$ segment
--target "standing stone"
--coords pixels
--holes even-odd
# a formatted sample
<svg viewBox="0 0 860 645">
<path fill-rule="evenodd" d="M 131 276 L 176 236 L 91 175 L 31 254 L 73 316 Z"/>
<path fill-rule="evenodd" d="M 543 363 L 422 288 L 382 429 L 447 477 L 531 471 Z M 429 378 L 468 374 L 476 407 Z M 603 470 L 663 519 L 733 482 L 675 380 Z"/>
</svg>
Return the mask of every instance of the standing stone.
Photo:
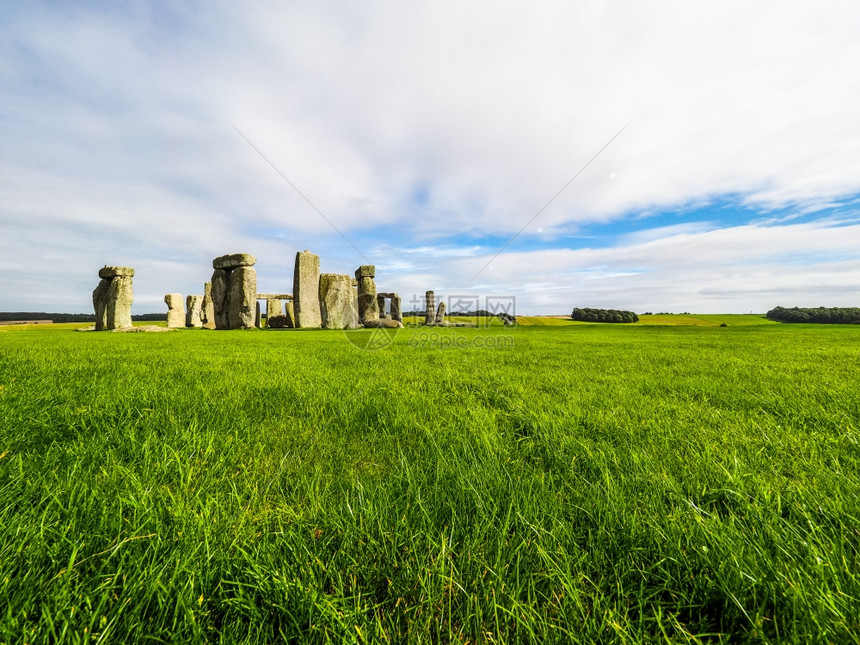
<svg viewBox="0 0 860 645">
<path fill-rule="evenodd" d="M 96 316 L 96 322 L 95 326 L 96 330 L 107 330 L 107 296 L 110 283 L 110 280 L 102 278 L 92 295 L 93 299 L 93 304 Z"/>
<path fill-rule="evenodd" d="M 444 300 L 441 300 L 436 311 L 435 320 L 436 324 L 445 322 L 446 306 Z"/>
<path fill-rule="evenodd" d="M 215 318 L 212 294 L 212 283 L 207 281 L 204 285 L 204 290 L 203 301 L 201 307 L 201 320 L 203 328 L 210 329 L 215 329 Z"/>
<path fill-rule="evenodd" d="M 108 298 L 106 316 L 107 329 L 111 330 L 124 328 L 132 326 L 131 314 L 131 307 L 133 300 L 132 277 L 128 275 L 118 275 L 111 279 L 107 294 Z"/>
<path fill-rule="evenodd" d="M 203 296 L 197 295 L 188 295 L 186 301 L 186 316 L 185 323 L 187 327 L 202 328 L 203 324 L 201 319 L 201 315 Z"/>
<path fill-rule="evenodd" d="M 179 328 L 184 326 L 186 317 L 182 308 L 182 296 L 178 293 L 169 293 L 165 295 L 164 300 L 168 307 L 167 318 L 167 328 Z"/>
<path fill-rule="evenodd" d="M 347 275 L 333 274 L 321 274 L 319 282 L 319 298 L 321 313 L 321 324 L 324 329 L 354 329 L 358 327 L 358 313 L 355 306 L 354 291 L 351 277 Z"/>
<path fill-rule="evenodd" d="M 283 305 L 281 299 L 266 299 L 266 322 L 267 326 L 272 326 L 268 323 L 272 319 L 278 319 L 283 316 Z"/>
<path fill-rule="evenodd" d="M 377 294 L 377 308 L 378 314 L 380 318 L 385 318 L 385 297 L 381 295 Z"/>
<path fill-rule="evenodd" d="M 296 328 L 313 328 L 322 326 L 319 296 L 319 282 L 320 278 L 319 259 L 317 255 L 306 250 L 296 254 L 293 291 L 294 316 L 293 321 Z"/>
<path fill-rule="evenodd" d="M 213 273 L 211 281 L 211 294 L 213 306 L 215 327 L 218 329 L 228 329 L 227 295 L 228 289 L 228 272 L 222 269 L 216 269 Z"/>
<path fill-rule="evenodd" d="M 231 329 L 250 328 L 254 326 L 255 321 L 257 285 L 256 280 L 256 272 L 254 268 L 249 266 L 243 266 L 230 271 L 228 276 L 227 291 L 227 328 Z M 213 297 L 214 295 L 214 279 L 213 281 Z"/>
<path fill-rule="evenodd" d="M 359 323 L 363 324 L 367 321 L 379 319 L 379 305 L 377 299 L 376 288 L 374 280 L 375 274 L 375 265 L 362 265 L 356 270 L 355 275 L 358 285 L 358 309 Z"/>
<path fill-rule="evenodd" d="M 397 294 L 393 294 L 390 300 L 390 313 L 392 320 L 402 322 L 401 303 L 401 297 Z"/>
<path fill-rule="evenodd" d="M 262 328 L 262 321 L 260 301 L 256 301 L 255 306 L 255 328 Z"/>
<path fill-rule="evenodd" d="M 431 290 L 426 292 L 425 297 L 425 324 L 433 324 L 435 321 L 435 296 L 434 291 Z"/>
<path fill-rule="evenodd" d="M 295 328 L 295 318 L 293 302 L 288 300 L 285 304 L 285 309 L 284 314 L 287 319 L 287 323 L 286 326 L 290 328 Z"/>
</svg>

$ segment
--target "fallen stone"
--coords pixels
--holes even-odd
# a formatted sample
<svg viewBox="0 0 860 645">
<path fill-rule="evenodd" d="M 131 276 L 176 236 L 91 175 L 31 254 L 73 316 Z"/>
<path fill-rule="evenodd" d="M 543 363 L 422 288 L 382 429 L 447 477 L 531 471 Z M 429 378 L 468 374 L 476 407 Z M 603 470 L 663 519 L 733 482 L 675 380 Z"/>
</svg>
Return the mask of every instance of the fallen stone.
<svg viewBox="0 0 860 645">
<path fill-rule="evenodd" d="M 255 323 L 256 303 L 256 270 L 249 266 L 244 266 L 233 270 L 229 274 L 227 288 L 227 321 L 229 329 L 253 328 Z"/>
<path fill-rule="evenodd" d="M 154 325 L 143 325 L 134 327 L 134 326 L 119 328 L 112 330 L 113 333 L 146 333 L 173 332 L 177 329 Z"/>
<path fill-rule="evenodd" d="M 321 326 L 325 329 L 354 329 L 358 327 L 358 313 L 355 305 L 354 290 L 352 286 L 352 280 L 349 275 L 333 274 L 320 274 L 319 283 L 319 298 L 321 314 Z"/>
<path fill-rule="evenodd" d="M 319 328 L 322 324 L 319 296 L 319 282 L 320 278 L 319 261 L 319 256 L 306 250 L 296 254 L 294 274 L 293 303 L 295 315 L 293 319 L 296 328 Z"/>
<path fill-rule="evenodd" d="M 373 320 L 367 321 L 362 325 L 366 328 L 403 328 L 404 326 L 402 322 L 389 319 L 377 319 Z"/>
<path fill-rule="evenodd" d="M 203 324 L 201 317 L 201 313 L 203 298 L 203 296 L 197 295 L 188 295 L 186 299 L 186 316 L 185 323 L 187 327 L 198 328 L 202 328 Z"/>
<path fill-rule="evenodd" d="M 213 269 L 231 270 L 242 267 L 251 267 L 255 265 L 256 259 L 253 255 L 245 253 L 239 253 L 220 256 L 213 260 Z"/>
<path fill-rule="evenodd" d="M 99 270 L 99 277 L 103 279 L 111 279 L 115 277 L 133 277 L 135 272 L 133 268 L 129 267 L 115 266 L 105 266 Z"/>
</svg>

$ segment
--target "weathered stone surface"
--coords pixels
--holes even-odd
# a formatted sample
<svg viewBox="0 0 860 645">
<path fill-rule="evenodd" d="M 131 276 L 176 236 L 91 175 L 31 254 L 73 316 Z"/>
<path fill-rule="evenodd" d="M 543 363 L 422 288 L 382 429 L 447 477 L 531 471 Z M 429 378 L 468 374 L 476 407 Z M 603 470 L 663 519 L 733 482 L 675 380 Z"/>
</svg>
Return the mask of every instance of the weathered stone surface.
<svg viewBox="0 0 860 645">
<path fill-rule="evenodd" d="M 207 281 L 204 285 L 203 301 L 201 307 L 201 320 L 203 328 L 210 329 L 215 329 L 215 319 L 214 306 L 212 296 L 212 283 Z"/>
<path fill-rule="evenodd" d="M 107 296 L 110 283 L 110 279 L 101 279 L 99 284 L 93 292 L 92 296 L 96 319 L 95 329 L 101 331 L 107 329 Z"/>
<path fill-rule="evenodd" d="M 186 317 L 183 309 L 182 296 L 178 293 L 170 293 L 165 294 L 164 301 L 168 307 L 167 318 L 167 328 L 179 328 L 184 326 Z"/>
<path fill-rule="evenodd" d="M 244 266 L 233 270 L 228 274 L 227 297 L 227 320 L 229 329 L 251 328 L 255 325 L 256 302 L 256 271 L 252 267 Z"/>
<path fill-rule="evenodd" d="M 319 296 L 322 327 L 326 329 L 354 329 L 358 327 L 358 315 L 351 276 L 347 275 L 335 274 L 321 274 L 319 282 Z"/>
<path fill-rule="evenodd" d="M 255 306 L 255 328 L 262 328 L 262 317 L 261 306 L 259 300 L 257 300 Z"/>
<path fill-rule="evenodd" d="M 425 324 L 430 324 L 435 322 L 435 296 L 434 291 L 430 290 L 425 293 Z"/>
<path fill-rule="evenodd" d="M 384 318 L 385 316 L 385 302 L 386 298 L 381 294 L 377 293 L 376 296 L 377 306 L 377 310 L 379 317 Z"/>
<path fill-rule="evenodd" d="M 294 274 L 293 302 L 295 315 L 293 319 L 296 328 L 311 328 L 320 327 L 322 323 L 319 296 L 319 285 L 320 273 L 318 256 L 306 250 L 296 254 Z"/>
<path fill-rule="evenodd" d="M 293 297 L 292 294 L 277 294 L 261 293 L 257 293 L 257 299 L 266 300 L 292 300 Z"/>
<path fill-rule="evenodd" d="M 186 312 L 185 323 L 187 327 L 198 328 L 202 328 L 203 324 L 201 317 L 201 313 L 203 300 L 203 296 L 199 295 L 188 295 L 186 299 Z"/>
<path fill-rule="evenodd" d="M 389 319 L 376 319 L 374 320 L 366 321 L 363 326 L 367 328 L 403 328 L 404 326 L 402 322 Z"/>
<path fill-rule="evenodd" d="M 292 301 L 287 301 L 289 302 L 285 302 L 285 317 L 287 318 L 288 322 L 287 326 L 291 328 L 295 327 L 295 319 L 294 306 Z"/>
<path fill-rule="evenodd" d="M 441 323 L 445 321 L 446 309 L 446 304 L 443 299 L 442 301 L 440 301 L 436 311 L 435 320 L 436 323 Z"/>
<path fill-rule="evenodd" d="M 359 280 L 364 277 L 375 278 L 375 265 L 361 265 L 355 272 L 355 278 Z"/>
<path fill-rule="evenodd" d="M 379 318 L 379 312 L 374 278 L 365 276 L 359 278 L 358 290 L 357 294 L 359 321 L 362 323 Z"/>
<path fill-rule="evenodd" d="M 211 280 L 211 294 L 213 306 L 214 321 L 216 329 L 229 329 L 228 316 L 227 296 L 228 290 L 228 272 L 222 269 L 216 269 L 213 273 Z"/>
<path fill-rule="evenodd" d="M 219 269 L 230 270 L 242 267 L 251 267 L 255 265 L 256 259 L 253 255 L 245 253 L 238 253 L 219 256 L 213 260 L 213 269 Z"/>
<path fill-rule="evenodd" d="M 99 270 L 99 276 L 100 278 L 109 280 L 117 276 L 130 277 L 134 277 L 134 269 L 130 267 L 114 266 L 105 266 Z"/>
<path fill-rule="evenodd" d="M 133 300 L 132 278 L 129 276 L 118 276 L 111 279 L 107 294 L 106 321 L 107 329 L 112 330 L 132 326 L 131 313 L 131 308 Z"/>
<path fill-rule="evenodd" d="M 393 320 L 402 322 L 401 303 L 401 297 L 397 294 L 392 294 L 390 298 L 390 315 Z"/>
<path fill-rule="evenodd" d="M 283 306 L 283 301 L 278 298 L 266 298 L 266 315 L 267 321 L 271 318 L 275 318 L 283 315 L 284 311 Z M 261 296 L 258 293 L 258 298 Z"/>
</svg>

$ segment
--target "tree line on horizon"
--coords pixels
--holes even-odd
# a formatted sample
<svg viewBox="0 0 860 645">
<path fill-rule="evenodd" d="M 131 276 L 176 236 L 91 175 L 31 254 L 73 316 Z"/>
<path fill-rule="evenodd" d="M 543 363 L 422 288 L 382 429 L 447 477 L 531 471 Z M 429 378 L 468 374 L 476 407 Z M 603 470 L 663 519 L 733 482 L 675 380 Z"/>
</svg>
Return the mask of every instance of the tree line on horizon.
<svg viewBox="0 0 860 645">
<path fill-rule="evenodd" d="M 849 307 L 845 308 L 835 307 L 800 308 L 798 307 L 788 308 L 777 306 L 766 313 L 766 317 L 771 320 L 790 323 L 812 323 L 835 324 L 860 324 L 860 307 Z"/>
<path fill-rule="evenodd" d="M 37 312 L 0 312 L 0 321 L 35 320 L 50 320 L 55 323 L 69 323 L 73 322 L 90 323 L 95 322 L 95 313 L 79 313 L 75 314 L 61 313 Z M 151 313 L 147 314 L 131 315 L 132 320 L 137 321 L 162 321 L 166 320 L 166 313 Z"/>
<path fill-rule="evenodd" d="M 637 314 L 631 311 L 608 309 L 584 308 L 574 308 L 570 317 L 575 321 L 592 322 L 627 323 L 638 322 L 639 318 Z"/>
</svg>

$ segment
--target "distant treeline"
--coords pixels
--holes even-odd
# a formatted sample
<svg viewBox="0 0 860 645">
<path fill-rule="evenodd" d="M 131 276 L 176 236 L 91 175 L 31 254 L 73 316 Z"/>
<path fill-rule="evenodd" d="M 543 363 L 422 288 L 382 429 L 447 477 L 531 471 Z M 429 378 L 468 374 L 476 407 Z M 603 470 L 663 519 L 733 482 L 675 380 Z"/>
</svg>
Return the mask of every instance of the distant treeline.
<svg viewBox="0 0 860 645">
<path fill-rule="evenodd" d="M 95 313 L 81 313 L 77 314 L 59 313 L 33 312 L 0 312 L 0 321 L 33 320 L 52 320 L 54 323 L 85 322 L 95 323 Z M 162 321 L 166 320 L 166 313 L 152 313 L 148 314 L 132 315 L 132 320 L 137 321 Z"/>
<path fill-rule="evenodd" d="M 631 311 L 608 309 L 580 308 L 574 308 L 571 315 L 572 319 L 577 321 L 594 322 L 629 323 L 638 322 L 639 318 L 637 314 Z"/>
<path fill-rule="evenodd" d="M 768 319 L 782 322 L 797 323 L 853 324 L 860 324 L 860 308 L 856 307 L 841 308 L 837 307 L 828 308 L 824 307 L 812 308 L 786 308 L 778 306 L 766 313 Z"/>
</svg>

